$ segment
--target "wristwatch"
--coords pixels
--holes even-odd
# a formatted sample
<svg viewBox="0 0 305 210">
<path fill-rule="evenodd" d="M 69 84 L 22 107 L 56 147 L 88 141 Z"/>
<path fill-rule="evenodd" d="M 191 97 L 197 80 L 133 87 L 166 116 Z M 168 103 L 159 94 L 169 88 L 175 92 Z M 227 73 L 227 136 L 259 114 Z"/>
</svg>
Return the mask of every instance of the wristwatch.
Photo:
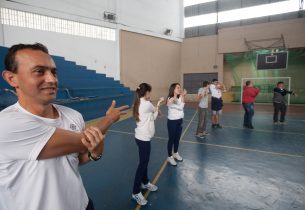
<svg viewBox="0 0 305 210">
<path fill-rule="evenodd" d="M 101 159 L 102 155 L 101 153 L 100 155 L 96 157 L 92 156 L 92 155 L 88 150 L 88 158 L 93 161 L 99 161 L 97 160 Z"/>
</svg>

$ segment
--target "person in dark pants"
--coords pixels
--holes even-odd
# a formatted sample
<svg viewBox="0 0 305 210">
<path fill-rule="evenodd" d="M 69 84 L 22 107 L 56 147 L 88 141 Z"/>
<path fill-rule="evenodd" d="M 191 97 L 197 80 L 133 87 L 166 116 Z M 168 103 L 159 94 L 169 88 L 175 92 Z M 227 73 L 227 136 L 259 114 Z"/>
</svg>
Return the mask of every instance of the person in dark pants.
<svg viewBox="0 0 305 210">
<path fill-rule="evenodd" d="M 278 116 L 280 111 L 281 113 L 280 120 L 280 124 L 285 124 L 286 109 L 287 109 L 286 105 L 286 101 L 285 96 L 288 94 L 296 95 L 293 91 L 289 91 L 284 88 L 284 82 L 280 81 L 277 83 L 277 87 L 274 88 L 273 93 L 274 91 L 273 101 L 274 109 L 273 122 L 276 126 L 278 123 Z"/>
<path fill-rule="evenodd" d="M 210 87 L 211 99 L 211 103 L 212 117 L 211 122 L 212 120 L 212 128 L 222 128 L 222 125 L 220 124 L 221 120 L 223 103 L 222 96 L 222 92 L 225 91 L 225 87 L 224 84 L 221 83 L 217 80 L 219 79 L 214 79 L 213 78 L 212 83 L 209 87 Z"/>
<path fill-rule="evenodd" d="M 182 90 L 180 84 L 178 83 L 174 83 L 170 86 L 169 91 L 169 93 L 167 101 L 168 111 L 168 119 L 167 123 L 168 133 L 169 138 L 167 147 L 168 153 L 168 159 L 167 159 L 171 166 L 176 166 L 177 164 L 176 160 L 177 161 L 183 161 L 183 158 L 179 155 L 178 151 L 180 138 L 181 137 L 183 120 L 184 114 L 184 108 L 185 102 L 184 100 L 187 93 L 187 91 L 186 90 Z M 174 152 L 172 151 L 174 148 Z"/>
<path fill-rule="evenodd" d="M 242 104 L 245 111 L 244 117 L 244 121 L 243 125 L 246 129 L 247 128 L 253 129 L 252 119 L 254 115 L 254 104 L 256 96 L 259 94 L 259 89 L 254 87 L 252 82 L 250 81 L 246 81 L 246 85 L 243 87 Z"/>
<path fill-rule="evenodd" d="M 135 140 L 138 147 L 140 161 L 136 172 L 133 189 L 132 198 L 140 205 L 146 205 L 147 201 L 141 193 L 141 189 L 146 189 L 152 191 L 157 191 L 158 187 L 149 182 L 147 171 L 150 156 L 151 148 L 151 144 L 150 140 L 154 135 L 155 131 L 154 120 L 158 117 L 159 107 L 164 100 L 164 98 L 160 98 L 157 104 L 157 107 L 154 107 L 150 101 L 151 86 L 146 83 L 141 83 L 137 89 L 135 95 L 133 110 L 133 115 L 136 121 L 137 125 L 135 132 Z"/>
</svg>

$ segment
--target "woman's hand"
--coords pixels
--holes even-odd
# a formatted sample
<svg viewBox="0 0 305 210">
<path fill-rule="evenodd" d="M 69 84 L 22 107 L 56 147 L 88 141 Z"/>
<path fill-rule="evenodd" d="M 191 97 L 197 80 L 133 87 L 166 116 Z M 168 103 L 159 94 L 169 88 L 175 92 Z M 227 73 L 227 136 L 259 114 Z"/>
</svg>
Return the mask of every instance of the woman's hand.
<svg viewBox="0 0 305 210">
<path fill-rule="evenodd" d="M 162 96 L 157 103 L 157 107 L 159 107 L 164 100 L 164 98 Z"/>
</svg>

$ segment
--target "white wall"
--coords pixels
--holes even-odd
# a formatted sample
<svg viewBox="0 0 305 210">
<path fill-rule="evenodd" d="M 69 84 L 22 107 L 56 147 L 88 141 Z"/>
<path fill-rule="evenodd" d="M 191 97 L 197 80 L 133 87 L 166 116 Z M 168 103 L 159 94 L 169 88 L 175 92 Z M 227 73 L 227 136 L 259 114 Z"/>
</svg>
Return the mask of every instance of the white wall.
<svg viewBox="0 0 305 210">
<path fill-rule="evenodd" d="M 76 61 L 77 64 L 86 66 L 90 69 L 96 70 L 97 72 L 106 74 L 109 77 L 114 77 L 115 79 L 119 79 L 120 74 L 117 60 L 118 52 L 117 42 L 94 39 L 76 36 L 72 36 L 53 32 L 49 32 L 31 29 L 17 27 L 4 25 L 3 27 L 4 39 L 4 43 L 1 45 L 8 47 L 18 43 L 33 43 L 38 42 L 42 43 L 47 46 L 51 54 L 55 55 L 64 56 L 67 60 Z"/>
<path fill-rule="evenodd" d="M 46 32 L 44 31 L 5 25 L 0 25 L 0 30 L 1 36 L 0 40 L 2 46 L 10 47 L 11 45 L 19 43 L 29 43 L 40 42 L 44 44 L 48 47 L 51 54 L 65 57 L 68 60 L 74 61 L 78 64 L 87 66 L 89 69 L 93 69 L 100 73 L 104 73 L 109 77 L 113 77 L 117 80 L 120 80 L 119 61 L 119 39 L 118 30 L 116 30 L 117 41 L 111 41 L 75 36 L 52 32 Z M 116 28 L 116 25 L 102 21 L 104 11 L 115 12 L 116 2 L 111 0 L 106 0 L 100 1 L 96 0 L 78 1 L 68 0 L 62 1 L 58 0 L 48 1 L 23 0 L 22 4 L 9 2 L 1 0 L 1 7 L 10 8 L 55 17 L 83 22 L 107 27 Z"/>
<path fill-rule="evenodd" d="M 121 23 L 119 27 L 123 28 L 125 30 L 130 31 L 156 36 L 162 38 L 171 39 L 177 41 L 181 41 L 184 36 L 183 19 L 184 15 L 183 0 L 117 0 L 117 6 L 118 22 Z M 163 34 L 166 29 L 167 28 L 174 30 L 171 36 L 164 36 Z"/>
<path fill-rule="evenodd" d="M 0 6 L 34 13 L 92 24 L 116 29 L 116 42 L 74 36 L 57 33 L 35 30 L 17 27 L 0 25 L 0 44 L 9 47 L 13 44 L 24 42 L 30 43 L 37 42 L 42 42 L 50 49 L 50 53 L 53 54 L 66 57 L 66 59 L 75 61 L 79 64 L 98 71 L 116 79 L 120 79 L 120 52 L 119 33 L 121 29 L 181 42 L 184 33 L 183 24 L 183 14 L 184 12 L 182 0 L 157 0 L 153 1 L 145 0 L 88 0 L 84 1 L 66 0 L 39 1 L 37 0 L 15 0 L 12 2 L 0 0 Z M 118 18 L 118 24 L 110 23 L 103 20 L 104 11 L 116 13 Z M 173 29 L 173 33 L 170 37 L 163 34 L 166 28 Z"/>
<path fill-rule="evenodd" d="M 124 30 L 146 34 L 172 40 L 181 41 L 184 35 L 183 22 L 184 11 L 183 4 L 183 0 L 101 0 L 88 0 L 84 1 L 66 0 L 39 1 L 37 0 L 14 0 L 14 2 L 9 2 L 4 0 L 0 0 L 1 6 L 50 16 L 63 18 L 88 23 L 114 28 L 123 28 Z M 116 13 L 118 20 L 117 19 L 118 24 L 113 24 L 103 20 L 104 11 Z M 172 36 L 167 36 L 163 35 L 166 28 L 174 29 Z"/>
</svg>

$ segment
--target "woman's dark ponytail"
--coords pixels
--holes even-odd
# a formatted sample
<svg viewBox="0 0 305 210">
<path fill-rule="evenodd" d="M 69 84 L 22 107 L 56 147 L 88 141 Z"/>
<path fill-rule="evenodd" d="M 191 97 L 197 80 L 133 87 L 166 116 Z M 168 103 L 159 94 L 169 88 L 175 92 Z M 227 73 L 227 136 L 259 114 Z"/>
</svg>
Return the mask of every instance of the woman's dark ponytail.
<svg viewBox="0 0 305 210">
<path fill-rule="evenodd" d="M 150 85 L 146 83 L 141 83 L 137 88 L 135 92 L 135 94 L 133 106 L 133 116 L 138 123 L 139 121 L 139 112 L 140 98 L 145 96 L 146 92 L 151 92 L 152 88 L 151 85 Z"/>
</svg>

